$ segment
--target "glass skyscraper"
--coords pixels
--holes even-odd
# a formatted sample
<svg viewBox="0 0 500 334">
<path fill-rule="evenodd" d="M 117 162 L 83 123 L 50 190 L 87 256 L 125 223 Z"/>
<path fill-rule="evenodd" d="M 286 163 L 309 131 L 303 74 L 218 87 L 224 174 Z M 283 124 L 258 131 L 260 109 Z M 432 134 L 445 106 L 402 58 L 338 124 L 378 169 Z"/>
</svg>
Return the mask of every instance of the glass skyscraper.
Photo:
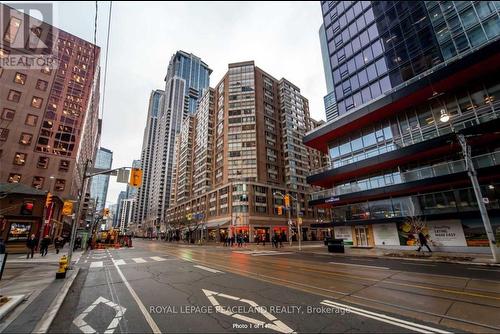
<svg viewBox="0 0 500 334">
<path fill-rule="evenodd" d="M 151 209 L 146 220 L 155 222 L 157 229 L 164 223 L 165 214 L 169 204 L 171 188 L 172 173 L 175 162 L 174 148 L 176 135 L 179 133 L 183 119 L 189 114 L 195 114 L 199 99 L 209 87 L 209 77 L 212 71 L 198 56 L 181 51 L 177 51 L 170 60 L 165 79 L 165 93 L 158 117 L 156 134 L 153 171 L 152 176 L 152 196 L 154 200 L 151 204 Z"/>
<path fill-rule="evenodd" d="M 377 98 L 438 65 L 458 55 L 463 54 L 497 37 L 500 29 L 498 2 L 492 1 L 471 2 L 466 1 L 321 1 L 327 53 L 322 53 L 330 65 L 334 86 L 334 91 L 339 116 Z"/>
<path fill-rule="evenodd" d="M 310 205 L 331 209 L 331 222 L 317 227 L 325 229 L 332 228 L 336 237 L 345 239 L 356 246 L 404 249 L 413 249 L 420 230 L 429 235 L 435 250 L 455 252 L 483 252 L 479 247 L 489 247 L 488 241 L 457 134 L 465 136 L 478 177 L 482 194 L 496 239 L 500 240 L 500 136 L 500 2 L 494 1 L 322 1 L 323 21 L 338 115 L 304 137 L 305 144 L 328 154 L 330 158 L 329 166 L 310 172 L 307 182 L 326 189 L 312 194 Z M 415 216 L 422 221 L 422 227 L 415 226 Z"/>
<path fill-rule="evenodd" d="M 93 177 L 92 176 L 91 191 L 91 197 L 98 201 L 96 208 L 97 212 L 101 212 L 105 207 L 110 175 L 98 175 Z M 113 155 L 112 151 L 102 147 L 97 151 L 96 160 L 94 166 L 95 168 L 104 169 L 111 169 L 112 165 Z"/>
</svg>

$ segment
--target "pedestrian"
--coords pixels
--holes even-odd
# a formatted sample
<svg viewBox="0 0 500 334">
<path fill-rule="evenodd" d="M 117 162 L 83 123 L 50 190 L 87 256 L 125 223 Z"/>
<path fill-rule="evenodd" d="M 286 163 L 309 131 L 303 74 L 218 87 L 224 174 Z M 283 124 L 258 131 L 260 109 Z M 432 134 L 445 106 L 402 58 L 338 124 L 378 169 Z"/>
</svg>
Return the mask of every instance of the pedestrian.
<svg viewBox="0 0 500 334">
<path fill-rule="evenodd" d="M 56 254 L 59 254 L 59 252 L 63 245 L 63 238 L 62 240 L 61 236 L 57 236 L 54 240 L 54 245 L 56 250 Z"/>
<path fill-rule="evenodd" d="M 50 238 L 47 234 L 42 240 L 41 242 L 41 246 L 40 253 L 43 258 L 48 252 L 48 248 L 51 242 Z"/>
<path fill-rule="evenodd" d="M 283 246 L 283 240 L 284 238 L 282 233 L 280 236 L 278 236 L 279 247 L 282 248 Z"/>
<path fill-rule="evenodd" d="M 38 244 L 38 240 L 36 239 L 35 234 L 32 234 L 30 238 L 27 240 L 26 245 L 28 249 L 27 255 L 27 259 L 29 259 L 31 254 L 31 258 L 33 258 L 34 252 Z"/>
<path fill-rule="evenodd" d="M 281 242 L 285 241 L 285 242 L 287 241 L 285 232 L 283 231 L 281 231 Z"/>
<path fill-rule="evenodd" d="M 418 235 L 419 241 L 420 241 L 420 245 L 417 251 L 420 252 L 421 248 L 422 250 L 424 246 L 427 247 L 428 251 L 432 253 L 432 251 L 429 246 L 427 241 L 427 237 L 420 231 Z"/>
<path fill-rule="evenodd" d="M 277 248 L 277 241 L 278 235 L 275 233 L 272 238 L 272 248 Z"/>
<path fill-rule="evenodd" d="M 260 235 L 256 234 L 254 238 L 257 245 L 261 244 L 260 243 Z"/>
<path fill-rule="evenodd" d="M 235 242 L 235 237 L 236 236 L 232 235 L 230 241 L 230 247 L 234 247 L 233 246 Z"/>
<path fill-rule="evenodd" d="M 6 252 L 6 248 L 5 243 L 2 237 L 0 237 L 0 254 L 5 254 Z"/>
</svg>

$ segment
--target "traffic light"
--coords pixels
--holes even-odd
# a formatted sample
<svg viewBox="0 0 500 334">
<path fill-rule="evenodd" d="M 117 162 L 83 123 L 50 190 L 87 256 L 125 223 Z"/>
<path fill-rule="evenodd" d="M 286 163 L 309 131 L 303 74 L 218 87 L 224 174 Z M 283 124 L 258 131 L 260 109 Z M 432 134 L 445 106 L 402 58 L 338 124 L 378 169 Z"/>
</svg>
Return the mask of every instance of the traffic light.
<svg viewBox="0 0 500 334">
<path fill-rule="evenodd" d="M 278 206 L 277 209 L 278 215 L 282 216 L 281 215 L 283 214 L 283 210 L 282 206 Z"/>
<path fill-rule="evenodd" d="M 21 211 L 21 215 L 31 215 L 33 214 L 34 204 L 32 201 L 26 201 L 22 204 Z"/>
<path fill-rule="evenodd" d="M 83 209 L 87 209 L 89 207 L 90 197 L 90 193 L 86 193 L 84 196 L 83 207 Z"/>
<path fill-rule="evenodd" d="M 290 197 L 288 194 L 284 196 L 284 199 L 285 205 L 287 208 L 290 207 Z"/>
<path fill-rule="evenodd" d="M 64 201 L 64 203 L 62 213 L 63 215 L 68 216 L 72 214 L 73 210 L 73 202 L 68 200 L 66 201 Z"/>
<path fill-rule="evenodd" d="M 48 207 L 53 203 L 53 195 L 49 192 L 48 191 L 46 199 L 45 206 Z"/>
<path fill-rule="evenodd" d="M 142 170 L 138 168 L 132 168 L 130 175 L 129 184 L 134 187 L 138 187 L 141 185 L 142 181 Z"/>
<path fill-rule="evenodd" d="M 109 217 L 110 210 L 107 208 L 106 207 L 103 211 L 103 216 L 105 217 Z"/>
</svg>

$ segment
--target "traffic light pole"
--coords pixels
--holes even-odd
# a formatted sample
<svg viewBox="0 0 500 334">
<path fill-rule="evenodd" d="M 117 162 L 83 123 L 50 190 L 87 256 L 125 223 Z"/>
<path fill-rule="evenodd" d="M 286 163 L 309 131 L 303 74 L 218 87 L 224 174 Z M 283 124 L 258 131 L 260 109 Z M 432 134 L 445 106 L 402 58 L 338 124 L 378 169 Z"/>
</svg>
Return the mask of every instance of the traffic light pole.
<svg viewBox="0 0 500 334">
<path fill-rule="evenodd" d="M 77 227 L 80 217 L 86 192 L 88 180 L 88 177 L 92 177 L 87 175 L 87 171 L 90 160 L 88 159 L 85 164 L 85 165 L 82 177 L 82 186 L 78 203 L 77 212 L 75 217 L 73 220 L 72 229 L 70 239 L 70 244 L 68 252 L 68 264 L 70 269 L 72 269 L 72 256 L 75 243 Z"/>
</svg>

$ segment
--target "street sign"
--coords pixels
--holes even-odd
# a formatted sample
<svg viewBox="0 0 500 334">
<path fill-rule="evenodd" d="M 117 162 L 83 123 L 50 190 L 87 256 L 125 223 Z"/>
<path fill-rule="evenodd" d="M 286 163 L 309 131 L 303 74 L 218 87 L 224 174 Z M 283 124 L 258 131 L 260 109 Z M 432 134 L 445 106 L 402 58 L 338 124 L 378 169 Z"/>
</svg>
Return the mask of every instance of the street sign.
<svg viewBox="0 0 500 334">
<path fill-rule="evenodd" d="M 128 183 L 129 181 L 129 177 L 130 171 L 126 169 L 119 169 L 117 175 L 117 182 L 122 183 Z"/>
</svg>

